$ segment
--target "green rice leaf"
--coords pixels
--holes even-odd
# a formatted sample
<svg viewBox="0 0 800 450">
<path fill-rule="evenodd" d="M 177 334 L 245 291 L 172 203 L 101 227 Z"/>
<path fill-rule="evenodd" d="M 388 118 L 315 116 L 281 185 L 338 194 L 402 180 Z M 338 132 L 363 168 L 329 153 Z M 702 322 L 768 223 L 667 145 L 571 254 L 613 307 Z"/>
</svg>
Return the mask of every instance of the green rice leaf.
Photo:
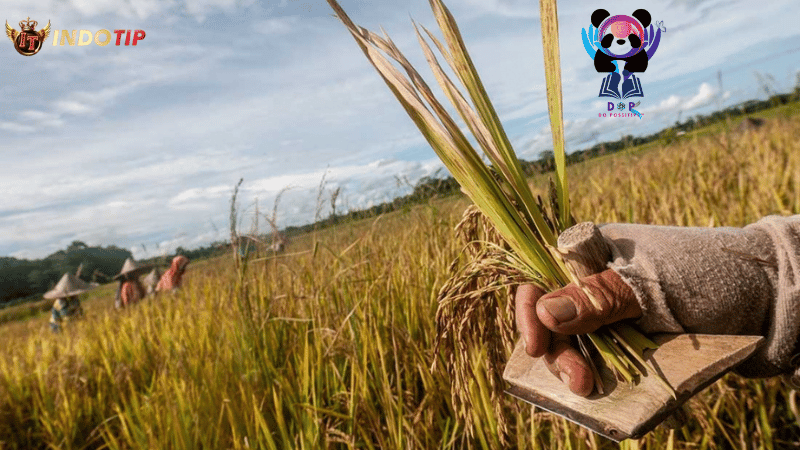
<svg viewBox="0 0 800 450">
<path fill-rule="evenodd" d="M 553 133 L 556 164 L 556 180 L 551 207 L 556 217 L 546 217 L 544 207 L 535 200 L 522 168 L 470 57 L 454 18 L 441 0 L 429 0 L 447 46 L 443 45 L 430 31 L 422 27 L 466 92 L 465 96 L 445 71 L 418 26 L 414 24 L 417 37 L 430 67 L 440 87 L 491 163 L 489 167 L 419 73 L 385 33 L 380 36 L 354 24 L 335 0 L 327 0 L 422 134 L 465 192 L 511 248 L 511 252 L 501 249 L 502 260 L 494 257 L 492 264 L 500 270 L 516 269 L 529 276 L 531 282 L 547 290 L 553 290 L 572 282 L 582 288 L 580 281 L 570 270 L 556 247 L 556 234 L 572 225 L 567 186 L 561 96 L 557 16 L 554 0 L 541 1 L 542 23 L 549 116 Z M 630 383 L 640 371 L 610 335 L 599 332 L 587 335 L 605 361 L 621 377 Z M 626 345 L 631 341 L 636 349 L 648 344 L 624 330 L 628 340 L 617 338 Z M 596 367 L 594 372 L 598 390 L 603 388 Z M 591 292 L 584 288 L 591 301 L 599 307 Z M 589 359 L 589 352 L 581 340 L 584 355 Z"/>
<path fill-rule="evenodd" d="M 557 6 L 557 0 L 540 0 L 540 13 L 544 60 L 548 107 L 553 138 L 553 148 L 555 161 L 557 184 L 557 193 L 559 201 L 559 220 L 564 230 L 572 225 L 566 173 L 561 79 Z"/>
<path fill-rule="evenodd" d="M 450 50 L 448 51 L 430 32 L 426 31 L 438 48 L 469 94 L 478 114 L 492 136 L 495 147 L 483 148 L 495 166 L 501 171 L 520 197 L 520 201 L 545 243 L 554 246 L 556 237 L 547 226 L 536 205 L 531 191 L 519 162 L 494 108 L 473 64 L 454 18 L 441 0 L 430 0 L 432 9 Z"/>
<path fill-rule="evenodd" d="M 619 353 L 614 350 L 613 346 L 609 344 L 605 337 L 597 333 L 588 333 L 587 335 L 591 341 L 595 346 L 603 359 L 617 375 L 624 379 L 628 383 L 633 383 L 633 375 L 630 371 L 627 364 L 620 359 Z"/>
</svg>

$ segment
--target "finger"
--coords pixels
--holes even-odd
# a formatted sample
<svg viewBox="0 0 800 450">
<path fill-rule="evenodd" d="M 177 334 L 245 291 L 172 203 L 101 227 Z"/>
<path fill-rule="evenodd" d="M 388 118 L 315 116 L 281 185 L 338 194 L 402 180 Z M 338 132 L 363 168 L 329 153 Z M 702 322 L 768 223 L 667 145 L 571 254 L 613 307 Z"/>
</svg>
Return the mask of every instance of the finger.
<svg viewBox="0 0 800 450">
<path fill-rule="evenodd" d="M 594 388 L 594 376 L 588 364 L 578 350 L 571 345 L 569 336 L 557 334 L 552 336 L 551 346 L 550 350 L 545 355 L 544 359 L 547 367 L 553 374 L 564 382 L 574 394 L 585 397 L 591 394 Z"/>
<path fill-rule="evenodd" d="M 619 276 L 615 271 L 608 269 L 601 273 L 585 277 L 581 281 L 585 288 L 590 292 L 598 303 L 598 308 L 580 287 L 571 284 L 561 289 L 545 295 L 537 302 L 537 316 L 541 323 L 554 332 L 565 334 L 583 334 L 595 331 L 600 326 L 621 320 L 641 317 L 642 311 L 633 291 Z"/>
<path fill-rule="evenodd" d="M 528 284 L 529 285 L 520 285 L 517 289 L 515 300 L 515 305 L 517 328 L 520 333 L 525 345 L 526 353 L 533 357 L 540 357 L 547 351 L 550 341 L 550 331 L 540 322 L 536 312 L 536 303 L 545 292 L 540 288 L 536 286 Z"/>
</svg>

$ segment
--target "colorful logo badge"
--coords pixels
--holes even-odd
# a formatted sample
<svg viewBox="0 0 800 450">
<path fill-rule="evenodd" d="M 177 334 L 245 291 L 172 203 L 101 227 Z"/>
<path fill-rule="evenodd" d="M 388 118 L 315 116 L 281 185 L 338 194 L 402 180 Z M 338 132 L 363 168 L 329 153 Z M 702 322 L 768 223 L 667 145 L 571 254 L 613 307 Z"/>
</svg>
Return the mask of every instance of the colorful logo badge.
<svg viewBox="0 0 800 450">
<path fill-rule="evenodd" d="M 593 59 L 595 68 L 598 73 L 609 73 L 602 81 L 598 97 L 607 97 L 620 100 L 644 96 L 641 80 L 634 74 L 645 72 L 660 43 L 662 32 L 667 32 L 662 22 L 655 23 L 656 27 L 651 23 L 651 14 L 643 9 L 638 9 L 630 15 L 611 15 L 606 9 L 596 9 L 591 16 L 591 27 L 582 29 L 582 38 L 584 47 L 588 55 Z M 641 118 L 641 113 L 630 107 L 632 115 Z M 625 104 L 620 102 L 616 108 L 623 111 Z M 613 103 L 609 102 L 609 110 L 613 109 Z"/>
<path fill-rule="evenodd" d="M 50 24 L 49 20 L 47 26 L 38 31 L 35 29 L 38 23 L 31 20 L 29 16 L 26 20 L 18 22 L 21 29 L 19 32 L 13 28 L 6 22 L 6 33 L 13 43 L 18 53 L 25 56 L 32 56 L 39 52 L 50 32 Z"/>
</svg>

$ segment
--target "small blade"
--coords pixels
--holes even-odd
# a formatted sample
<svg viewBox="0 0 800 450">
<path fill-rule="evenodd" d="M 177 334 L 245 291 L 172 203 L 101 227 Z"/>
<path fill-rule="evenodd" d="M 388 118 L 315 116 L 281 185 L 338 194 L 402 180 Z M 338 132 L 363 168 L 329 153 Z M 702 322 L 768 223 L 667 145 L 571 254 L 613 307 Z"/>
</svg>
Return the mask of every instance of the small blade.
<svg viewBox="0 0 800 450">
<path fill-rule="evenodd" d="M 586 398 L 575 395 L 547 369 L 542 359 L 528 356 L 521 343 L 517 345 L 506 367 L 503 377 L 511 385 L 507 393 L 567 419 L 615 441 L 640 438 L 666 419 L 687 400 L 753 354 L 764 339 L 759 336 L 701 335 L 689 334 L 673 335 L 663 334 L 652 338 L 660 347 L 656 350 L 646 352 L 646 358 L 675 390 L 677 401 L 673 399 L 670 392 L 654 377 L 643 377 L 635 384 L 631 386 L 618 382 L 608 368 L 599 366 L 606 393 L 602 395 L 595 393 Z"/>
</svg>

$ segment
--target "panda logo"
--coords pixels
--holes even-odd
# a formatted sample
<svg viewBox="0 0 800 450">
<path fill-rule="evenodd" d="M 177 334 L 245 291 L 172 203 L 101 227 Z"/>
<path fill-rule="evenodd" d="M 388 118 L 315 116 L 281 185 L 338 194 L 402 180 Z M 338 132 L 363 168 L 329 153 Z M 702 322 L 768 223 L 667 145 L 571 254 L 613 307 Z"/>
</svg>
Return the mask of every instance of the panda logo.
<svg viewBox="0 0 800 450">
<path fill-rule="evenodd" d="M 645 72 L 648 66 L 648 53 L 644 50 L 645 30 L 651 23 L 651 17 L 648 11 L 641 9 L 634 11 L 631 16 L 623 15 L 611 15 L 606 9 L 596 9 L 591 16 L 592 25 L 598 29 L 598 37 L 602 36 L 599 41 L 600 45 L 594 56 L 594 67 L 599 72 L 615 72 L 617 68 L 613 61 L 625 62 L 622 73 Z"/>
</svg>

